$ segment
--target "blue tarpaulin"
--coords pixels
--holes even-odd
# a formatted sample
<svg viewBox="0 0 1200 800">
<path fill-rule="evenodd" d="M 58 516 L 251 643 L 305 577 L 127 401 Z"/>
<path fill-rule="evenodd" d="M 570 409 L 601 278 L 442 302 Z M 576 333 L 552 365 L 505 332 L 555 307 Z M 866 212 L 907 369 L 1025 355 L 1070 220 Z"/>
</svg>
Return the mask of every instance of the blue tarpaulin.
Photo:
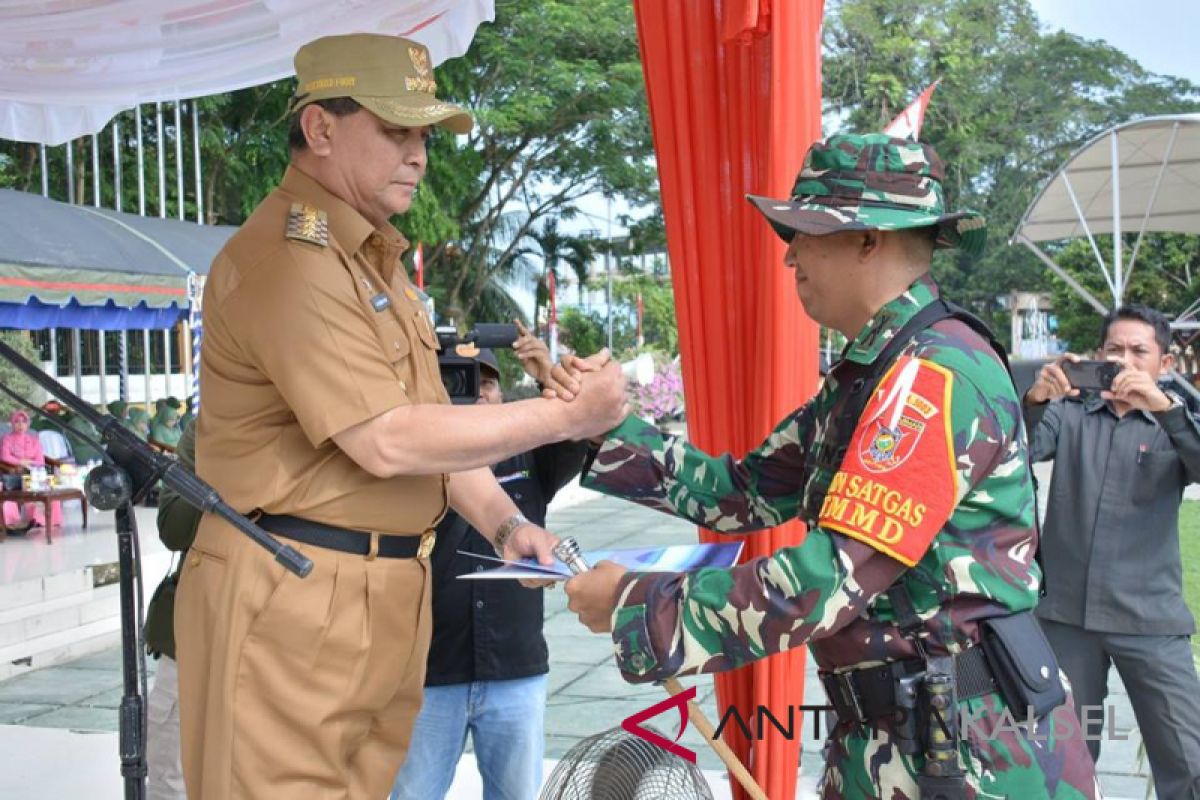
<svg viewBox="0 0 1200 800">
<path fill-rule="evenodd" d="M 35 330 L 55 328 L 95 330 L 171 329 L 186 312 L 186 307 L 173 304 L 164 308 L 150 308 L 144 302 L 128 308 L 119 306 L 111 300 L 101 305 L 83 305 L 73 298 L 62 306 L 43 303 L 34 297 L 24 303 L 0 302 L 0 328 Z"/>
</svg>

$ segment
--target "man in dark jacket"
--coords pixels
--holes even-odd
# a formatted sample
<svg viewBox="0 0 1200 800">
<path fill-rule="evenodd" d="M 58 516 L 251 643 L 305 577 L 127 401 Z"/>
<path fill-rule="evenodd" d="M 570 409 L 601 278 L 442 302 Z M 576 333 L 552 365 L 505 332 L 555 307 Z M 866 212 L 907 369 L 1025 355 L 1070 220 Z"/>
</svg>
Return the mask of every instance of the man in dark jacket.
<svg viewBox="0 0 1200 800">
<path fill-rule="evenodd" d="M 458 550 L 495 557 L 494 547 L 464 520 L 451 511 L 438 527 L 437 543 L 431 558 L 433 590 L 433 629 L 423 701 L 407 758 L 396 780 L 391 800 L 442 798 L 446 795 L 470 732 L 487 800 L 525 800 L 535 796 L 541 781 L 544 706 L 548 653 L 542 630 L 543 612 L 542 589 L 528 589 L 511 580 L 458 580 L 458 576 L 485 568 L 486 562 L 460 554 Z M 547 506 L 554 494 L 580 472 L 587 444 L 569 441 L 546 445 L 514 456 L 492 467 L 493 473 L 525 517 L 536 524 L 544 525 Z M 481 367 L 479 403 L 503 403 L 498 364 L 492 351 L 482 350 L 477 357 Z M 546 346 L 526 333 L 518 342 L 517 355 L 528 359 L 527 350 Z"/>
<path fill-rule="evenodd" d="M 1110 666 L 1115 666 L 1127 690 L 1145 744 L 1158 798 L 1200 800 L 1200 687 L 1189 642 L 1197 627 L 1183 595 L 1178 519 L 1184 487 L 1200 481 L 1200 417 L 1179 396 L 1159 385 L 1159 379 L 1173 367 L 1169 322 L 1160 312 L 1137 304 L 1110 311 L 1101 328 L 1099 357 L 1122 365 L 1109 390 L 1085 395 L 1071 383 L 1067 370 L 1079 358 L 1071 353 L 1044 367 L 1024 399 L 1024 417 L 1030 434 L 1033 461 L 1054 460 L 1042 545 L 1047 591 L 1036 612 L 1074 691 L 1076 711 L 1086 729 L 1088 749 L 1098 765 L 1104 738 Z"/>
</svg>

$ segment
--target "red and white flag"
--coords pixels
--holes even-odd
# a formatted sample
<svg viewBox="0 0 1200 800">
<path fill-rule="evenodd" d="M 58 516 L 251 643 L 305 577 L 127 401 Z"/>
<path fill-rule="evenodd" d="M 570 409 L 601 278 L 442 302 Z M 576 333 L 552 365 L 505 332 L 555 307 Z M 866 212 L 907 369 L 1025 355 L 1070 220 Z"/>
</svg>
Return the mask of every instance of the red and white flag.
<svg viewBox="0 0 1200 800">
<path fill-rule="evenodd" d="M 424 270 L 423 245 L 418 243 L 414 252 L 413 261 L 415 280 L 417 287 L 422 290 L 424 289 Z"/>
<path fill-rule="evenodd" d="M 883 132 L 891 136 L 900 138 L 919 139 L 920 131 L 924 116 L 932 95 L 939 83 L 940 78 L 924 90 L 916 99 L 889 123 Z"/>
</svg>

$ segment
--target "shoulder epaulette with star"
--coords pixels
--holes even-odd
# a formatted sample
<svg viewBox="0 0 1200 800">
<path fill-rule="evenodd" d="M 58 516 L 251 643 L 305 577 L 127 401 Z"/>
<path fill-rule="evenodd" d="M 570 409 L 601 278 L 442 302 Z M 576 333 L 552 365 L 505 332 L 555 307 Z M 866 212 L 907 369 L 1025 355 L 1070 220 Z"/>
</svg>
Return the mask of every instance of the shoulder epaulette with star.
<svg viewBox="0 0 1200 800">
<path fill-rule="evenodd" d="M 323 247 L 328 246 L 328 224 L 326 212 L 304 203 L 293 203 L 287 218 L 285 236 L 290 239 L 312 243 Z"/>
</svg>

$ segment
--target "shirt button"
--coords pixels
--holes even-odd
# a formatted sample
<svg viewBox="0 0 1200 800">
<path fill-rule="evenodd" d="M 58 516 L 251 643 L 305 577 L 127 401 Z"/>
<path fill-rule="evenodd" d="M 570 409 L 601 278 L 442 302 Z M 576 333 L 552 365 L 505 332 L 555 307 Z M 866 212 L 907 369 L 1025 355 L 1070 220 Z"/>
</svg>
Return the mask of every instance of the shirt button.
<svg viewBox="0 0 1200 800">
<path fill-rule="evenodd" d="M 407 392 L 407 388 L 406 384 L 404 380 L 400 380 L 399 383 L 400 387 L 403 391 Z"/>
<path fill-rule="evenodd" d="M 483 566 L 479 565 L 477 565 L 474 570 L 475 572 L 479 572 L 483 570 Z"/>
<path fill-rule="evenodd" d="M 484 607 L 484 603 L 482 600 L 478 600 L 475 605 L 477 609 L 481 609 Z"/>
</svg>

